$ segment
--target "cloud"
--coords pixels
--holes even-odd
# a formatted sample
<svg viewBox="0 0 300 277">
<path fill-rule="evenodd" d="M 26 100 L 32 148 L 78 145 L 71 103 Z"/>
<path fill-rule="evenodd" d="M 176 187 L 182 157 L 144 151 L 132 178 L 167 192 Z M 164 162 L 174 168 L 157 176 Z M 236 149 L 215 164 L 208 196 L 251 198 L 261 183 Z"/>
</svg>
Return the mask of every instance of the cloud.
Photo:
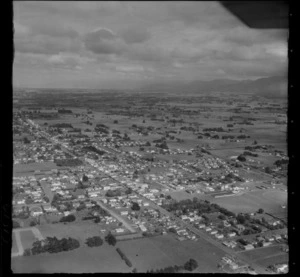
<svg viewBox="0 0 300 277">
<path fill-rule="evenodd" d="M 125 46 L 124 44 L 111 30 L 103 28 L 98 29 L 98 30 L 87 33 L 84 38 L 84 42 L 86 49 L 96 54 L 119 54 L 123 51 Z"/>
<path fill-rule="evenodd" d="M 31 27 L 33 32 L 36 34 L 40 34 L 45 36 L 45 35 L 53 37 L 64 37 L 74 39 L 72 38 L 77 38 L 79 35 L 77 31 L 70 27 L 65 26 L 57 25 L 54 23 L 42 23 L 42 22 L 39 24 L 35 24 Z"/>
<path fill-rule="evenodd" d="M 147 29 L 138 27 L 130 27 L 132 28 L 128 28 L 122 31 L 120 36 L 122 37 L 124 41 L 128 44 L 142 43 L 150 39 L 151 38 L 151 34 L 150 33 Z"/>
<path fill-rule="evenodd" d="M 14 35 L 17 36 L 24 36 L 29 35 L 31 31 L 29 27 L 22 25 L 17 22 L 14 22 Z"/>
<path fill-rule="evenodd" d="M 25 76 L 26 67 L 30 68 L 33 77 L 34 70 L 44 70 L 44 76 L 48 76 L 47 71 L 53 77 L 51 84 L 59 80 L 61 85 L 64 81 L 63 74 L 67 76 L 66 80 L 84 84 L 89 86 L 102 83 L 115 85 L 120 75 L 129 84 L 130 78 L 134 78 L 134 83 L 138 82 L 139 78 L 150 78 L 154 81 L 166 78 L 193 80 L 221 78 L 249 78 L 270 75 L 277 72 L 283 72 L 287 64 L 287 30 L 256 30 L 250 29 L 229 13 L 217 2 L 198 2 L 194 1 L 166 2 L 114 2 L 94 2 L 90 1 L 80 2 L 25 2 L 14 2 L 14 21 L 15 33 L 14 40 L 16 53 L 14 68 L 19 69 L 20 76 Z M 72 78 L 72 71 L 77 72 L 81 69 L 80 73 Z M 56 69 L 61 75 L 54 73 Z M 119 82 L 121 88 L 124 82 Z"/>
<path fill-rule="evenodd" d="M 139 65 L 119 65 L 121 66 L 116 66 L 116 70 L 122 72 L 144 72 L 145 70 L 143 66 Z"/>
<path fill-rule="evenodd" d="M 15 37 L 14 41 L 15 49 L 18 52 L 24 53 L 43 54 L 57 54 L 61 52 L 78 52 L 81 47 L 81 43 L 77 40 L 57 38 L 50 37 L 44 36 L 36 36 L 32 37 Z"/>
</svg>

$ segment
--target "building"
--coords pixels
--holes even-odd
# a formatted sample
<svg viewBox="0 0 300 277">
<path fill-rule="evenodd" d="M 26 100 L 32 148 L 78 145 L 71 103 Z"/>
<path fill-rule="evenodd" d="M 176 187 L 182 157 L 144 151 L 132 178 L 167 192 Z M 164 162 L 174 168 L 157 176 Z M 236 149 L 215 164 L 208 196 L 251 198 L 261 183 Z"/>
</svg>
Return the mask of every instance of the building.
<svg viewBox="0 0 300 277">
<path fill-rule="evenodd" d="M 243 246 L 244 250 L 249 250 L 254 249 L 254 246 L 252 244 L 248 244 Z"/>
</svg>

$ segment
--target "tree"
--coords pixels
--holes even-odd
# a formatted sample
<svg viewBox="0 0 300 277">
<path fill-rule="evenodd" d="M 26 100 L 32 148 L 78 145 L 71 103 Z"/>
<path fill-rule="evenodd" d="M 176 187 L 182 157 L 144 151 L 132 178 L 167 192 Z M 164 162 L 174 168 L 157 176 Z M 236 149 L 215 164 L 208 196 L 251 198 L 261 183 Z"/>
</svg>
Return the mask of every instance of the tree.
<svg viewBox="0 0 300 277">
<path fill-rule="evenodd" d="M 20 222 L 18 222 L 14 220 L 13 221 L 13 228 L 20 228 L 21 227 L 19 223 Z"/>
<path fill-rule="evenodd" d="M 131 208 L 132 210 L 136 211 L 140 210 L 140 207 L 138 203 L 134 202 Z"/>
<path fill-rule="evenodd" d="M 65 216 L 60 219 L 60 222 L 72 222 L 76 220 L 76 217 L 72 214 L 68 214 L 70 215 Z"/>
<path fill-rule="evenodd" d="M 30 140 L 26 137 L 25 136 L 23 140 L 24 144 L 29 144 L 30 142 Z"/>
<path fill-rule="evenodd" d="M 114 122 L 114 124 L 118 124 L 118 120 L 114 120 L 113 124 Z"/>
<path fill-rule="evenodd" d="M 36 222 L 35 221 L 31 221 L 30 224 L 30 226 L 35 226 L 36 224 Z"/>
<path fill-rule="evenodd" d="M 102 245 L 103 243 L 103 241 L 100 236 L 93 236 L 95 237 L 91 237 L 87 238 L 85 243 L 90 247 L 97 247 Z"/>
<path fill-rule="evenodd" d="M 49 198 L 46 196 L 44 196 L 43 199 L 46 203 L 49 203 Z"/>
<path fill-rule="evenodd" d="M 172 227 L 167 230 L 172 233 L 177 233 L 176 229 Z"/>
<path fill-rule="evenodd" d="M 244 216 L 242 214 L 238 214 L 236 218 L 239 224 L 244 224 L 246 220 Z"/>
<path fill-rule="evenodd" d="M 242 155 L 239 155 L 237 159 L 242 162 L 245 162 L 246 161 L 246 157 L 245 156 L 241 154 Z"/>
<path fill-rule="evenodd" d="M 184 264 L 184 269 L 190 271 L 192 271 L 198 267 L 198 264 L 196 260 L 192 259 L 191 259 Z"/>
<path fill-rule="evenodd" d="M 82 182 L 88 182 L 89 178 L 84 174 L 82 180 Z"/>
<path fill-rule="evenodd" d="M 115 246 L 117 241 L 116 240 L 115 236 L 112 235 L 110 231 L 105 238 L 105 241 L 110 245 Z"/>
<path fill-rule="evenodd" d="M 267 174 L 271 174 L 272 172 L 271 168 L 267 166 L 265 169 L 265 171 Z"/>
<path fill-rule="evenodd" d="M 257 212 L 260 214 L 264 213 L 264 211 L 261 207 Z"/>
<path fill-rule="evenodd" d="M 218 216 L 219 219 L 224 220 L 226 219 L 225 215 L 221 214 Z"/>
<path fill-rule="evenodd" d="M 31 250 L 28 248 L 24 250 L 23 255 L 24 256 L 30 256 L 31 254 Z"/>
</svg>

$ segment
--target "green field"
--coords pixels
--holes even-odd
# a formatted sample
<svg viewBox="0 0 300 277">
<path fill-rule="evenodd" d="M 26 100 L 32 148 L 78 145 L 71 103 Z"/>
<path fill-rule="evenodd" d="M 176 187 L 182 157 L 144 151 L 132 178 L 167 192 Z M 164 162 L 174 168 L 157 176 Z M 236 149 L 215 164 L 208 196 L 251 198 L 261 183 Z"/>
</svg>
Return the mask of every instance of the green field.
<svg viewBox="0 0 300 277">
<path fill-rule="evenodd" d="M 198 272 L 218 272 L 217 264 L 224 254 L 224 252 L 203 240 L 199 239 L 197 242 L 193 241 L 185 241 L 181 242 L 175 239 L 175 237 L 171 235 L 167 235 L 163 236 L 157 236 L 157 237 L 141 239 L 133 241 L 123 241 L 118 243 L 119 246 L 131 261 L 138 271 L 143 272 L 152 269 L 165 267 L 176 264 L 181 265 L 191 258 L 194 258 L 199 264 Z"/>
<path fill-rule="evenodd" d="M 272 264 L 279 263 L 287 262 L 288 260 L 288 254 L 280 250 L 281 246 L 270 246 L 272 247 L 261 248 L 253 250 L 243 252 L 242 255 L 243 256 L 250 261 L 254 261 L 261 265 L 262 266 L 267 266 Z"/>
<path fill-rule="evenodd" d="M 260 207 L 266 211 L 264 212 L 275 213 L 279 213 L 285 211 L 280 206 L 286 204 L 287 198 L 287 193 L 280 191 L 275 191 L 260 191 L 250 192 L 240 195 L 227 197 L 215 198 L 210 201 L 216 203 L 225 208 L 231 211 L 236 213 L 243 212 L 256 212 Z"/>
<path fill-rule="evenodd" d="M 31 248 L 34 241 L 36 241 L 36 237 L 35 236 L 31 230 L 21 231 L 20 234 L 22 244 L 24 249 L 29 248 Z"/>
<path fill-rule="evenodd" d="M 53 169 L 55 169 L 58 167 L 52 162 L 44 162 L 42 163 L 37 163 L 21 164 L 17 164 L 13 166 L 13 172 L 15 177 L 19 172 L 19 174 L 31 172 L 33 173 L 35 170 L 46 171 Z"/>
<path fill-rule="evenodd" d="M 81 221 L 77 222 L 74 222 L 65 224 L 61 223 L 51 224 L 42 225 L 38 226 L 38 228 L 44 237 L 48 237 L 47 236 L 51 237 L 56 236 L 57 238 L 72 237 L 78 240 L 83 244 L 85 242 L 86 238 L 97 235 L 100 235 L 100 229 L 105 229 L 101 227 L 101 226 L 90 221 Z"/>
<path fill-rule="evenodd" d="M 72 251 L 53 254 L 42 254 L 34 256 L 24 257 L 19 257 L 12 259 L 11 269 L 15 273 L 85 273 L 108 272 L 130 272 L 131 270 L 120 257 L 115 248 L 105 243 L 102 246 L 93 248 L 83 247 Z"/>
</svg>

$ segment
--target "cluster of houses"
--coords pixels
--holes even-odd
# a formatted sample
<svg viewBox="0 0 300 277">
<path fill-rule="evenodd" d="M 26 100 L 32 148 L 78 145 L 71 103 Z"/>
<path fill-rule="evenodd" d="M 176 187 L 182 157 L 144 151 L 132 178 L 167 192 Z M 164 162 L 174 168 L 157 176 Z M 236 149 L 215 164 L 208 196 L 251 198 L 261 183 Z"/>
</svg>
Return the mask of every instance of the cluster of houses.
<svg viewBox="0 0 300 277">
<path fill-rule="evenodd" d="M 15 205 L 24 205 L 29 203 L 32 204 L 43 203 L 47 203 L 44 199 L 44 193 L 41 187 L 38 183 L 35 177 L 36 176 L 25 176 L 23 177 L 13 177 L 13 183 L 14 191 L 12 204 Z"/>
</svg>

